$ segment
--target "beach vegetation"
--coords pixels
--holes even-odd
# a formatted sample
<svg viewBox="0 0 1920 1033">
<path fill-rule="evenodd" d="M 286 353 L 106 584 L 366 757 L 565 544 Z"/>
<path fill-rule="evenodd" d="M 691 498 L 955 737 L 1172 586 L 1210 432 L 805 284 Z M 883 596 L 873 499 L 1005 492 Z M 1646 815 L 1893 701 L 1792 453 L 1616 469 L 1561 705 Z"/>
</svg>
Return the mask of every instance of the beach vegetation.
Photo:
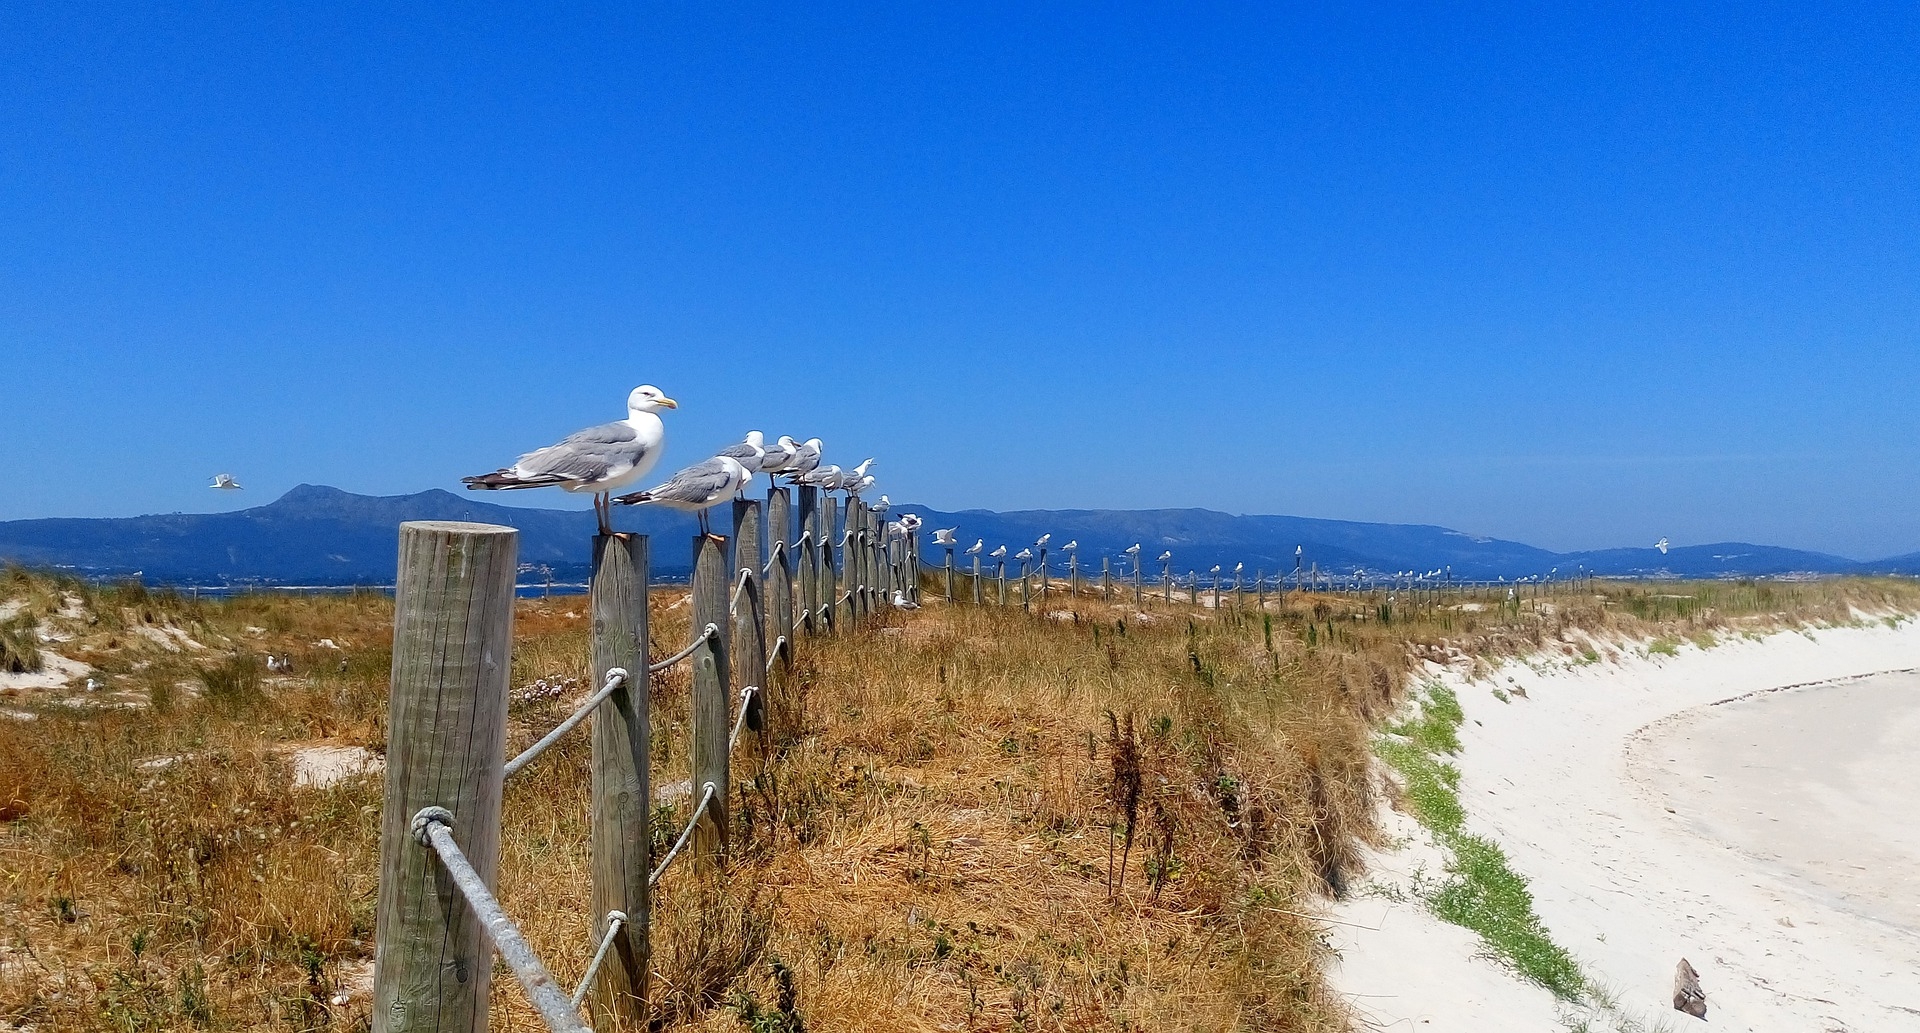
<svg viewBox="0 0 1920 1033">
<path fill-rule="evenodd" d="M 1408 809 L 1449 853 L 1444 880 L 1423 883 L 1427 904 L 1439 918 L 1476 932 L 1492 954 L 1565 1001 L 1578 1001 L 1584 992 L 1585 980 L 1571 954 L 1554 942 L 1535 911 L 1525 878 L 1514 871 L 1497 843 L 1465 830 L 1465 809 L 1459 797 L 1460 772 L 1442 757 L 1459 751 L 1458 728 L 1465 718 L 1456 696 L 1444 686 L 1434 682 L 1414 704 L 1415 716 L 1394 724 L 1375 742 L 1378 755 L 1398 774 Z"/>
</svg>

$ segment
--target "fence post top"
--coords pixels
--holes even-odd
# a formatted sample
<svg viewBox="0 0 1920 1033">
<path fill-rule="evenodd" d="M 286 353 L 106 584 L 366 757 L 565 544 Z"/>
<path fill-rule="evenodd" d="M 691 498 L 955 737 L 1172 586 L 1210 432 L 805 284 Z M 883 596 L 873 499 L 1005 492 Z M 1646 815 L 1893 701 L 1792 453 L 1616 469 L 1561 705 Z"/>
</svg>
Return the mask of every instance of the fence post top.
<svg viewBox="0 0 1920 1033">
<path fill-rule="evenodd" d="M 440 824 L 452 829 L 454 816 L 448 809 L 435 805 L 430 805 L 419 810 L 410 820 L 410 832 L 421 845 L 429 845 L 429 833 L 433 825 Z"/>
<path fill-rule="evenodd" d="M 400 527 L 402 531 L 412 530 L 416 532 L 473 535 L 510 535 L 519 533 L 516 528 L 509 526 L 476 522 L 433 520 L 401 522 Z"/>
</svg>

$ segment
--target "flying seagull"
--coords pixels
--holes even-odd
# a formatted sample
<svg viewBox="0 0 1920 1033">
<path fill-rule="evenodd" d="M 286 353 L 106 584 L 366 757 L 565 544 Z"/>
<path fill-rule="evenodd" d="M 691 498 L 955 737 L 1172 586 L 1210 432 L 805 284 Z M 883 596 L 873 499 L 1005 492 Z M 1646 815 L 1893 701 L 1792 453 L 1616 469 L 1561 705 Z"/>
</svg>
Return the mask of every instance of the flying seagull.
<svg viewBox="0 0 1920 1033">
<path fill-rule="evenodd" d="M 665 482 L 653 488 L 614 498 L 613 503 L 629 505 L 656 505 L 697 515 L 702 535 L 711 535 L 708 523 L 708 510 L 729 500 L 753 475 L 737 460 L 727 456 L 716 456 L 679 471 Z"/>
<path fill-rule="evenodd" d="M 1668 553 L 1670 545 L 1668 538 L 1662 537 L 1654 546 L 1660 553 L 1664 555 Z"/>
<path fill-rule="evenodd" d="M 657 463 L 663 450 L 664 427 L 657 413 L 664 408 L 677 408 L 677 403 L 652 385 L 642 385 L 629 393 L 628 418 L 579 431 L 555 444 L 520 456 L 514 465 L 489 474 L 462 478 L 470 490 L 496 490 L 556 486 L 573 493 L 592 493 L 601 535 L 611 535 L 609 494 L 645 476 Z"/>
<path fill-rule="evenodd" d="M 219 473 L 214 476 L 213 481 L 209 486 L 210 488 L 223 491 L 242 490 L 243 486 L 236 481 L 230 473 Z"/>
<path fill-rule="evenodd" d="M 957 544 L 954 537 L 956 528 L 938 529 L 934 530 L 934 544 L 951 547 Z"/>
</svg>

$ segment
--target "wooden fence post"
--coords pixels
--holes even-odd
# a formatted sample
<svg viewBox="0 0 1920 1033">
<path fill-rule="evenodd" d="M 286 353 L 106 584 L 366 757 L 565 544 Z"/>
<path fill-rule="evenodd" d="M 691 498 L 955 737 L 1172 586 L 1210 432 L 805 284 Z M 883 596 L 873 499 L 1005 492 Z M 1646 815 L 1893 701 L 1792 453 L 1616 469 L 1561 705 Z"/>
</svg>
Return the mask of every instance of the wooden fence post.
<svg viewBox="0 0 1920 1033">
<path fill-rule="evenodd" d="M 800 580 L 800 603 L 805 609 L 799 622 L 808 635 L 816 634 L 821 626 L 818 615 L 820 604 L 819 573 L 821 569 L 818 494 L 818 487 L 803 484 L 798 490 L 799 526 L 801 538 L 800 554 L 797 560 Z"/>
<path fill-rule="evenodd" d="M 745 571 L 747 580 L 731 615 L 733 619 L 730 658 L 738 691 L 743 692 L 750 685 L 759 690 L 741 702 L 746 711 L 745 730 L 760 738 L 766 730 L 765 703 L 767 671 L 764 611 L 762 597 L 764 561 L 762 555 L 762 511 L 757 501 L 741 500 L 734 503 L 734 542 L 735 564 L 732 583 L 737 583 Z M 728 596 L 731 600 L 734 586 L 730 583 Z"/>
<path fill-rule="evenodd" d="M 400 524 L 375 943 L 373 1028 L 381 1033 L 482 1033 L 487 1027 L 492 948 L 466 900 L 434 855 L 414 837 L 410 821 L 421 808 L 435 805 L 452 811 L 454 838 L 488 887 L 494 886 L 498 859 L 518 533 L 513 528 L 473 523 L 422 521 Z"/>
<path fill-rule="evenodd" d="M 594 537 L 590 606 L 592 617 L 591 668 L 596 684 L 614 666 L 629 671 L 629 679 L 595 710 L 591 726 L 592 766 L 589 843 L 592 926 L 596 943 L 605 935 L 608 913 L 616 909 L 629 917 L 617 935 L 614 954 L 601 969 L 592 1000 L 596 1016 L 637 1029 L 646 1025 L 650 954 L 650 900 L 651 836 L 648 583 L 650 564 L 648 537 L 624 534 Z"/>
<path fill-rule="evenodd" d="M 1044 606 L 1049 593 L 1049 571 L 1047 565 L 1045 547 L 1040 547 L 1038 555 L 1038 562 L 1040 574 L 1040 597 Z"/>
<path fill-rule="evenodd" d="M 971 574 L 973 603 L 981 606 L 984 602 L 984 591 L 980 566 L 980 555 L 976 552 L 972 557 L 972 569 Z"/>
<path fill-rule="evenodd" d="M 822 500 L 821 517 L 823 532 L 819 579 L 821 587 L 821 614 L 824 630 L 830 634 L 835 628 L 838 616 L 837 610 L 841 593 L 840 586 L 839 561 L 844 559 L 840 543 L 838 503 L 830 492 L 826 492 Z"/>
<path fill-rule="evenodd" d="M 1110 558 L 1103 556 L 1102 561 L 1101 584 L 1101 592 L 1103 601 L 1111 602 L 1112 596 L 1112 589 L 1110 567 Z"/>
<path fill-rule="evenodd" d="M 691 706 L 691 800 L 697 807 L 709 782 L 715 786 L 714 796 L 693 840 L 694 859 L 701 870 L 714 871 L 723 866 L 729 839 L 729 791 L 730 673 L 727 641 L 728 615 L 727 541 L 713 536 L 698 536 L 693 540 L 694 568 L 692 583 L 692 632 L 697 635 L 710 624 L 720 629 L 719 641 L 703 636 L 691 655 L 692 671 Z"/>
<path fill-rule="evenodd" d="M 1031 611 L 1031 594 L 1030 589 L 1031 579 L 1028 561 L 1022 561 L 1020 577 L 1021 589 L 1021 602 L 1024 610 Z"/>
<path fill-rule="evenodd" d="M 773 563 L 768 579 L 768 604 L 773 617 L 774 650 L 783 675 L 791 663 L 795 622 L 794 614 L 793 551 L 794 536 L 792 521 L 791 499 L 786 488 L 770 489 L 768 499 L 769 543 L 783 543 L 777 562 Z M 783 650 L 778 644 L 783 639 L 787 643 Z"/>
<path fill-rule="evenodd" d="M 954 600 L 954 551 L 952 546 L 945 546 L 945 601 L 951 604 Z"/>
<path fill-rule="evenodd" d="M 1006 564 L 1004 559 L 996 560 L 996 573 L 998 584 L 998 604 L 1003 607 L 1008 604 L 1008 590 L 1005 575 Z"/>
</svg>

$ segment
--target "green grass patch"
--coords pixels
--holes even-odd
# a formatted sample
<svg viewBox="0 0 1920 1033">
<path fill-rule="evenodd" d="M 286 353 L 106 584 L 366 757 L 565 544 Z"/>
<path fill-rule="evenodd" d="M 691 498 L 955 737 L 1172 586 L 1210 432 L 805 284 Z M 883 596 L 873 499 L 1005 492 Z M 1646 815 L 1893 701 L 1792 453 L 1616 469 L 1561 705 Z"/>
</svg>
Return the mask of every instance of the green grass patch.
<svg viewBox="0 0 1920 1033">
<path fill-rule="evenodd" d="M 1495 842 L 1463 831 L 1465 812 L 1459 796 L 1460 772 L 1442 757 L 1459 751 L 1458 728 L 1465 718 L 1456 695 L 1444 686 L 1430 683 L 1414 717 L 1394 725 L 1376 743 L 1376 753 L 1400 775 L 1410 812 L 1451 852 L 1445 879 L 1425 895 L 1429 906 L 1441 919 L 1474 931 L 1493 952 L 1513 965 L 1521 974 L 1567 1001 L 1578 1001 L 1587 991 L 1587 984 L 1572 956 L 1553 941 L 1536 913 L 1526 880 L 1511 868 L 1503 852 Z"/>
<path fill-rule="evenodd" d="M 1647 654 L 1652 655 L 1659 655 L 1671 657 L 1677 656 L 1677 652 L 1680 642 L 1678 638 L 1670 636 L 1662 636 L 1654 639 L 1647 647 Z"/>
</svg>

